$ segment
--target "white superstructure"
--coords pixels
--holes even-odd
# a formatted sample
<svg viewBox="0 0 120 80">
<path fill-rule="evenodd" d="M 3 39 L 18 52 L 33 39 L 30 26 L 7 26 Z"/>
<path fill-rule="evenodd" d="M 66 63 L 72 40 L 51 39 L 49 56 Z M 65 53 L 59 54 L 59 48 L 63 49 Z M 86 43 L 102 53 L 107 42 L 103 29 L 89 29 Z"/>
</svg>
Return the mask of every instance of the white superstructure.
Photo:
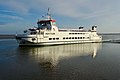
<svg viewBox="0 0 120 80">
<path fill-rule="evenodd" d="M 47 19 L 38 20 L 37 25 L 38 23 L 38 27 L 36 28 L 31 28 L 27 30 L 24 31 L 24 34 L 18 34 L 17 33 L 16 38 L 20 46 L 27 46 L 31 45 L 29 46 L 35 45 L 33 46 L 42 45 L 49 45 L 62 44 L 66 44 L 81 43 L 96 42 L 101 42 L 102 40 L 102 36 L 99 36 L 96 31 L 97 26 L 92 26 L 92 29 L 91 29 L 87 31 L 82 28 L 84 27 L 79 27 L 79 29 L 58 29 L 57 25 L 56 24 L 56 20 L 52 19 L 50 15 L 48 13 L 47 18 Z"/>
</svg>

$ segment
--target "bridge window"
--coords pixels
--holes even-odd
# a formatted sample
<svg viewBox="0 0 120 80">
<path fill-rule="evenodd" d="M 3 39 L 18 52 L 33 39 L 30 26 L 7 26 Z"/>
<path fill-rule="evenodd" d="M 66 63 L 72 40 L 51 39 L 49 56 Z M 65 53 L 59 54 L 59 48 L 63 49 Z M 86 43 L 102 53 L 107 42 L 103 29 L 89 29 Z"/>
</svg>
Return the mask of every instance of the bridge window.
<svg viewBox="0 0 120 80">
<path fill-rule="evenodd" d="M 56 22 L 52 22 L 52 25 L 55 26 L 56 26 Z"/>
<path fill-rule="evenodd" d="M 51 30 L 51 26 L 50 21 L 42 21 L 37 23 L 38 25 L 39 30 L 40 29 L 44 29 Z"/>
</svg>

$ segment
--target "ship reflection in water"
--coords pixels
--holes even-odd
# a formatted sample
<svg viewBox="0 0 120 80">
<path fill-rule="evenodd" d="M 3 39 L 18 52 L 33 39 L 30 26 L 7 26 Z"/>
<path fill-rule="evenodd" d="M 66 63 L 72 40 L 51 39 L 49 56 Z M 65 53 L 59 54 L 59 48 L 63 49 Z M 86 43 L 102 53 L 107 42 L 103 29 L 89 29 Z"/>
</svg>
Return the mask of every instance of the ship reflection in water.
<svg viewBox="0 0 120 80">
<path fill-rule="evenodd" d="M 36 61 L 43 67 L 46 68 L 50 68 L 50 69 L 54 68 L 58 64 L 60 60 L 63 60 L 69 58 L 78 57 L 85 56 L 89 56 L 93 58 L 95 58 L 97 54 L 97 52 L 100 48 L 101 50 L 101 43 L 91 43 L 87 44 L 80 44 L 64 45 L 55 46 L 41 47 L 35 47 L 29 48 L 29 52 L 32 57 L 33 55 L 33 57 L 35 60 Z"/>
</svg>

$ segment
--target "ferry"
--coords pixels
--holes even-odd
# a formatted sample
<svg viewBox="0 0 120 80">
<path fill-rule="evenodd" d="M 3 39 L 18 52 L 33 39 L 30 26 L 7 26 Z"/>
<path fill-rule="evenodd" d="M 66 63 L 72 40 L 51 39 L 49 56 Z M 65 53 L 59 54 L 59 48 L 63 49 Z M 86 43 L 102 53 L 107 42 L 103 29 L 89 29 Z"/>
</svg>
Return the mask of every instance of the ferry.
<svg viewBox="0 0 120 80">
<path fill-rule="evenodd" d="M 97 30 L 96 32 L 97 26 L 93 25 L 95 26 L 92 26 L 92 28 L 88 30 L 84 30 L 84 27 L 80 27 L 77 29 L 60 29 L 57 27 L 56 20 L 51 17 L 51 14 L 49 14 L 49 10 L 47 14 L 43 19 L 37 21 L 37 23 L 38 27 L 28 28 L 30 29 L 25 30 L 23 34 L 16 34 L 16 39 L 20 47 L 21 46 L 38 46 L 53 45 L 68 44 L 74 44 L 87 43 L 91 43 L 102 42 L 102 36 L 98 35 Z"/>
</svg>

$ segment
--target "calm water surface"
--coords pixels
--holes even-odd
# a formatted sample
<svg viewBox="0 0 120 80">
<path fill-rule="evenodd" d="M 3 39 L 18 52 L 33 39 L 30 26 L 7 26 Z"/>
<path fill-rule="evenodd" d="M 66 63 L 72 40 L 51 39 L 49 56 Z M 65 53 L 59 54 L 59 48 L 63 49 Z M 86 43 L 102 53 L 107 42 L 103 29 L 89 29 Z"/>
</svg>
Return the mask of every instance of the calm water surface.
<svg viewBox="0 0 120 80">
<path fill-rule="evenodd" d="M 120 44 L 112 43 L 97 43 L 81 44 L 61 45 L 57 46 L 37 47 L 19 47 L 16 41 L 14 40 L 0 40 L 0 80 L 120 80 Z"/>
</svg>

